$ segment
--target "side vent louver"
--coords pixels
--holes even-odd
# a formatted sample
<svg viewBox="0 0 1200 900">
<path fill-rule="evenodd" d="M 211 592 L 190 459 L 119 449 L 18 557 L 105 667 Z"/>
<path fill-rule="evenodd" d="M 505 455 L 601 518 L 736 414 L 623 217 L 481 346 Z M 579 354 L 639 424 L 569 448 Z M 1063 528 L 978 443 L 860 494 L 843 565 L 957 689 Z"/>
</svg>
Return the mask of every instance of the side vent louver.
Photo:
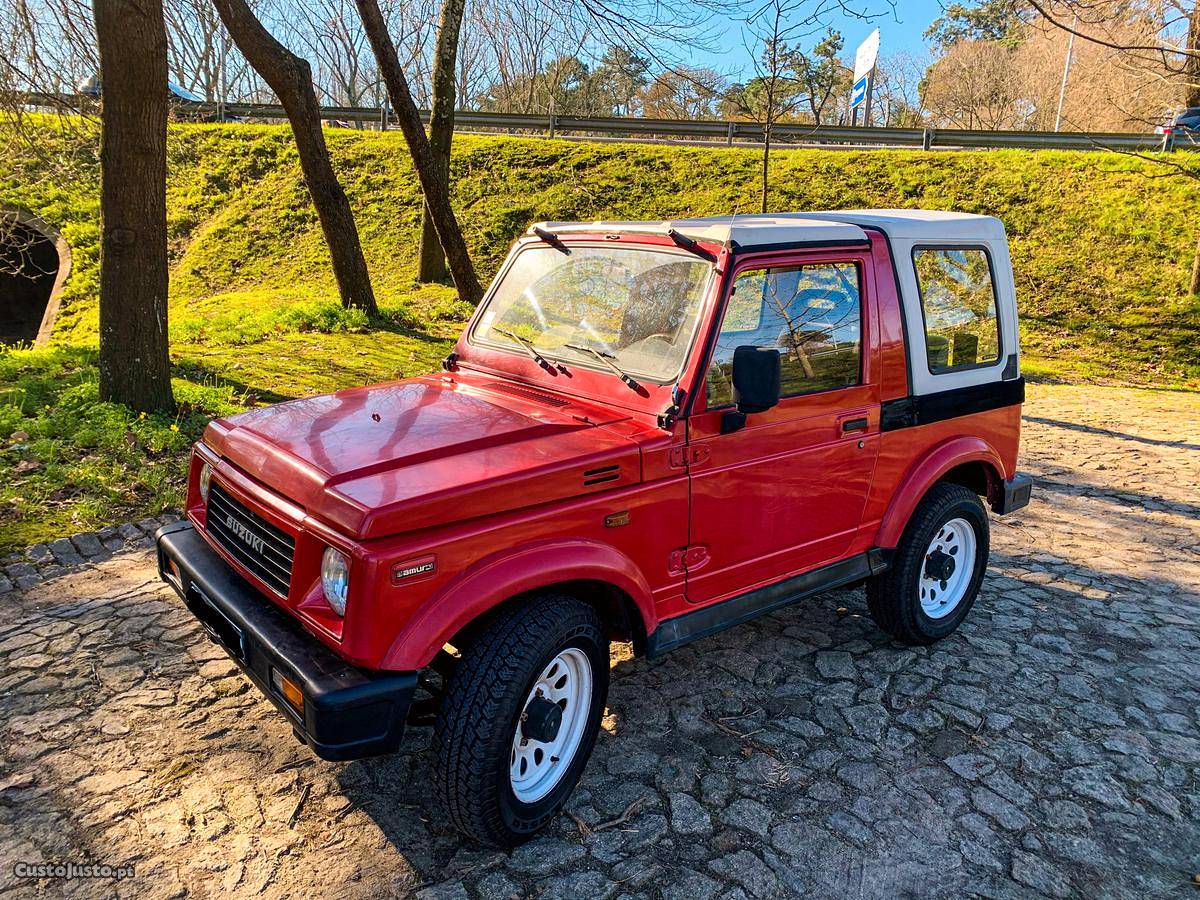
<svg viewBox="0 0 1200 900">
<path fill-rule="evenodd" d="M 608 482 L 619 480 L 621 476 L 619 465 L 614 464 L 587 470 L 583 473 L 585 486 L 591 486 Z"/>
</svg>

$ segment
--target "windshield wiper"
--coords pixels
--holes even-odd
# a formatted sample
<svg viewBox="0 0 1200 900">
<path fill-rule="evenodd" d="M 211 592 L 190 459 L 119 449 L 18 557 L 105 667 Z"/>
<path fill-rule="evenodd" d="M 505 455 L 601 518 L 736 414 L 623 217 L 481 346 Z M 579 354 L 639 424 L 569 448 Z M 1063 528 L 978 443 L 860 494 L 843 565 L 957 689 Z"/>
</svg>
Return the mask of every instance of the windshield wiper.
<svg viewBox="0 0 1200 900">
<path fill-rule="evenodd" d="M 491 330 L 508 337 L 518 344 L 534 361 L 542 367 L 549 370 L 553 368 L 547 359 L 542 356 L 536 349 L 532 342 L 516 333 L 512 331 L 505 329 L 494 327 Z"/>
<path fill-rule="evenodd" d="M 641 391 L 641 385 L 613 362 L 611 354 L 600 351 L 590 346 L 571 343 L 564 343 L 564 347 L 592 355 L 622 380 L 627 386 L 636 391 Z"/>
<path fill-rule="evenodd" d="M 538 238 L 547 243 L 564 254 L 570 255 L 570 250 L 558 236 L 544 229 L 535 226 L 531 230 Z"/>
<path fill-rule="evenodd" d="M 710 251 L 702 247 L 694 240 L 680 233 L 673 228 L 668 230 L 668 235 L 673 242 L 679 247 L 705 259 L 715 264 L 718 258 Z"/>
</svg>

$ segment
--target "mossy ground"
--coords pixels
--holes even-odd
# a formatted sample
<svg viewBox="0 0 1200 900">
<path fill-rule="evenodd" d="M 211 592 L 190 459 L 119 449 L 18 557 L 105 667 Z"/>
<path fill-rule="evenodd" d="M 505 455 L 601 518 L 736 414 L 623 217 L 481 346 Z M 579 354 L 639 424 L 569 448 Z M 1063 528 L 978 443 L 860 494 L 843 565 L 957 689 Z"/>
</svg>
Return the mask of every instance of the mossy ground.
<svg viewBox="0 0 1200 900">
<path fill-rule="evenodd" d="M 349 193 L 382 311 L 375 320 L 340 307 L 317 220 L 306 195 L 290 130 L 277 126 L 173 126 L 169 136 L 168 226 L 172 257 L 170 330 L 180 416 L 139 419 L 98 399 L 95 364 L 99 242 L 97 145 L 94 132 L 45 121 L 34 141 L 12 141 L 0 162 L 0 204 L 28 208 L 56 226 L 73 248 L 73 270 L 50 349 L 0 351 L 0 550 L 177 506 L 187 447 L 208 417 L 253 404 L 428 371 L 446 354 L 467 312 L 448 286 L 417 286 L 413 278 L 421 201 L 400 134 L 333 130 L 327 135 L 339 174 Z M 1200 181 L 1162 177 L 1164 169 L 1149 161 L 1114 154 L 1013 151 L 945 153 L 795 150 L 774 155 L 772 209 L 923 207 L 995 214 L 1009 229 L 1021 311 L 1026 373 L 1061 380 L 1108 380 L 1179 388 L 1200 384 L 1200 301 L 1184 290 L 1196 236 Z M 503 137 L 459 136 L 453 163 L 456 205 L 483 279 L 492 276 L 513 238 L 540 219 L 665 218 L 756 210 L 759 155 L 750 150 L 589 143 Z"/>
</svg>

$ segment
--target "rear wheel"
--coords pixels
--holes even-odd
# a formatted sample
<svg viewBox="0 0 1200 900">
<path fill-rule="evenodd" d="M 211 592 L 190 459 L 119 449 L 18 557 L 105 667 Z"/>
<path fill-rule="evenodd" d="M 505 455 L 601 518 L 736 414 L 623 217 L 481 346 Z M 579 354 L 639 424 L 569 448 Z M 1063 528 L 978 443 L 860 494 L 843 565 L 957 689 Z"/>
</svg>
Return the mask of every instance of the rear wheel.
<svg viewBox="0 0 1200 900">
<path fill-rule="evenodd" d="M 433 737 L 435 789 L 448 820 L 462 832 L 489 846 L 509 848 L 527 839 L 559 813 L 583 771 L 595 743 L 606 700 L 609 678 L 608 640 L 603 624 L 592 607 L 567 595 L 546 595 L 501 612 L 468 646 L 447 688 Z"/>
<path fill-rule="evenodd" d="M 966 617 L 974 603 L 986 568 L 989 550 L 989 525 L 986 511 L 975 493 L 960 485 L 941 482 L 933 486 L 917 507 L 896 550 L 891 569 L 867 582 L 867 596 L 870 613 L 881 629 L 903 642 L 920 645 L 929 644 L 952 633 Z"/>
</svg>

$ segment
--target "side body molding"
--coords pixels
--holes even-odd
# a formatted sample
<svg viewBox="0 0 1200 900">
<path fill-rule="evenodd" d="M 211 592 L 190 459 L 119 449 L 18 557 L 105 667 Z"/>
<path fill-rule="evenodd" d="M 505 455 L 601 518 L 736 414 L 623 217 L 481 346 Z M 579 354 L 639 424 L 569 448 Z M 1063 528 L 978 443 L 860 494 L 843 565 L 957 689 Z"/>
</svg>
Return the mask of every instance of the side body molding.
<svg viewBox="0 0 1200 900">
<path fill-rule="evenodd" d="M 992 476 L 1000 483 L 1004 479 L 1005 467 L 998 452 L 980 437 L 960 436 L 934 446 L 910 468 L 901 481 L 883 518 L 875 544 L 883 549 L 896 547 L 914 510 L 931 486 L 952 469 L 966 463 L 979 462 L 990 468 Z"/>
<path fill-rule="evenodd" d="M 428 665 L 445 643 L 473 620 L 513 596 L 564 582 L 589 580 L 608 584 L 626 593 L 636 605 L 647 633 L 654 632 L 657 622 L 651 589 L 640 569 L 625 554 L 609 545 L 580 539 L 536 543 L 513 550 L 506 549 L 483 559 L 463 572 L 448 585 L 421 605 L 395 640 L 383 661 L 382 668 L 389 670 L 416 670 Z"/>
</svg>

